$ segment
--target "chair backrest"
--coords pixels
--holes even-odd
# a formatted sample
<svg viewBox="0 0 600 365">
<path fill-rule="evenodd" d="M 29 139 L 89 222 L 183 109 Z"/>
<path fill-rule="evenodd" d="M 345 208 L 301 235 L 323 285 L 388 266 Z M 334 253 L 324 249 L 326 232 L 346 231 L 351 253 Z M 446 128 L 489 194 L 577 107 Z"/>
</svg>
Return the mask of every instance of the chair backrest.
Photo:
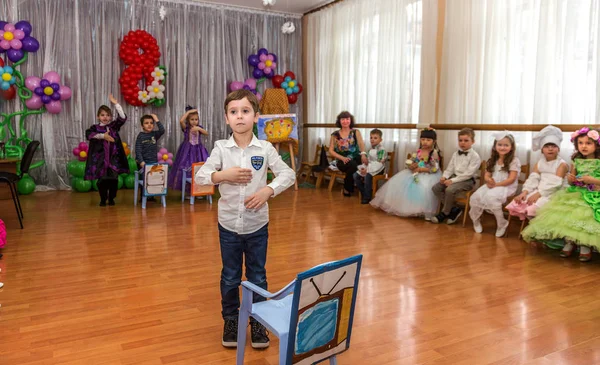
<svg viewBox="0 0 600 365">
<path fill-rule="evenodd" d="M 361 265 L 362 261 L 362 254 L 341 260 L 327 263 L 317 266 L 298 275 L 295 284 L 288 342 L 288 347 L 286 364 L 312 364 L 328 358 L 347 350 L 349 347 Z"/>
<path fill-rule="evenodd" d="M 528 177 L 529 177 L 530 169 L 530 165 L 528 164 L 524 164 L 526 165 L 521 165 L 521 171 L 518 177 L 518 180 L 519 184 L 524 184 Z"/>
<path fill-rule="evenodd" d="M 38 141 L 31 141 L 27 146 L 25 152 L 21 161 L 20 166 L 21 176 L 26 173 L 28 173 L 34 155 L 36 151 L 40 144 L 40 142 Z"/>
<path fill-rule="evenodd" d="M 387 177 L 391 177 L 393 175 L 395 159 L 395 151 L 390 151 L 392 152 L 388 152 L 387 161 L 386 160 L 387 165 L 384 171 L 389 176 Z"/>
<path fill-rule="evenodd" d="M 321 147 L 321 144 L 317 144 L 315 150 L 314 158 L 313 158 L 312 162 L 316 164 L 318 164 L 319 163 Z"/>
</svg>

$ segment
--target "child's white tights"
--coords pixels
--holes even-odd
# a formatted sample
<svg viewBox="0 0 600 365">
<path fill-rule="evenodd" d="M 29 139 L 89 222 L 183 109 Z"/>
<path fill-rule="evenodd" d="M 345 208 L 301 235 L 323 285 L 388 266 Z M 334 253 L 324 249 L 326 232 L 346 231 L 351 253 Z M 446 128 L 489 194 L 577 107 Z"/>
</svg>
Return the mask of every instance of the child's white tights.
<svg viewBox="0 0 600 365">
<path fill-rule="evenodd" d="M 508 221 L 504 218 L 504 214 L 501 206 L 499 207 L 494 207 L 493 209 L 489 209 L 496 218 L 497 226 L 496 237 L 502 237 L 506 231 L 508 225 Z M 473 222 L 475 231 L 480 234 L 481 228 L 480 218 L 483 213 L 484 209 L 478 206 L 470 206 L 469 214 Z"/>
</svg>

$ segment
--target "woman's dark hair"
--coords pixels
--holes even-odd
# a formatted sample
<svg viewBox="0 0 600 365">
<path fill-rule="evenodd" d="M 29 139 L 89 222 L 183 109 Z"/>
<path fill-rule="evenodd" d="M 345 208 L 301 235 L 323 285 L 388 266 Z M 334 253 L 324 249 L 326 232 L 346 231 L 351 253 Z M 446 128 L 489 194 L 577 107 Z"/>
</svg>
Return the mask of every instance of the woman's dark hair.
<svg viewBox="0 0 600 365">
<path fill-rule="evenodd" d="M 349 112 L 347 111 L 342 111 L 336 118 L 336 123 L 335 123 L 337 128 L 341 128 L 341 119 L 348 118 L 350 118 L 351 122 L 350 123 L 350 129 L 353 129 L 355 124 L 354 116 Z"/>
</svg>

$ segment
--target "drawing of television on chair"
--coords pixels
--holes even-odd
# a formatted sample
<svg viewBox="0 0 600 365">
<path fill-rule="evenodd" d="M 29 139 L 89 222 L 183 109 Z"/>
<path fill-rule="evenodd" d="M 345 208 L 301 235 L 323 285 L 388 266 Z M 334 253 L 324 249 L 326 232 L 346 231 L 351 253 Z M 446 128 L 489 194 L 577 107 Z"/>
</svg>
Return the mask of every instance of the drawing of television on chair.
<svg viewBox="0 0 600 365">
<path fill-rule="evenodd" d="M 296 328 L 296 336 L 290 336 L 289 341 L 293 341 L 293 352 L 288 354 L 288 359 L 291 355 L 291 364 L 305 365 L 310 364 L 340 353 L 349 348 L 358 277 L 359 277 L 361 260 L 352 263 L 344 262 L 345 266 L 326 272 L 319 272 L 319 267 L 301 274 L 296 284 L 300 290 L 300 294 L 294 302 L 293 307 L 298 308 L 297 312 L 292 308 L 291 328 Z"/>
</svg>

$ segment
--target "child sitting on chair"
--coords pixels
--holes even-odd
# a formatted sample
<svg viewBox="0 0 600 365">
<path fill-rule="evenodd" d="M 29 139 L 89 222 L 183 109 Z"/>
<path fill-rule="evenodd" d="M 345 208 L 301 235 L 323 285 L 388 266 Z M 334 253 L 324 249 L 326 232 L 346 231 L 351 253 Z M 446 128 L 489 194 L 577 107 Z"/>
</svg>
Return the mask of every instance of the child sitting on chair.
<svg viewBox="0 0 600 365">
<path fill-rule="evenodd" d="M 382 132 L 378 129 L 373 129 L 370 133 L 370 138 L 371 148 L 368 152 L 368 163 L 359 165 L 358 167 L 358 171 L 353 174 L 356 187 L 358 188 L 362 196 L 361 204 L 367 204 L 371 201 L 372 195 L 372 186 L 373 176 L 383 173 L 385 166 L 385 162 L 387 158 L 387 153 L 382 144 Z"/>
</svg>

